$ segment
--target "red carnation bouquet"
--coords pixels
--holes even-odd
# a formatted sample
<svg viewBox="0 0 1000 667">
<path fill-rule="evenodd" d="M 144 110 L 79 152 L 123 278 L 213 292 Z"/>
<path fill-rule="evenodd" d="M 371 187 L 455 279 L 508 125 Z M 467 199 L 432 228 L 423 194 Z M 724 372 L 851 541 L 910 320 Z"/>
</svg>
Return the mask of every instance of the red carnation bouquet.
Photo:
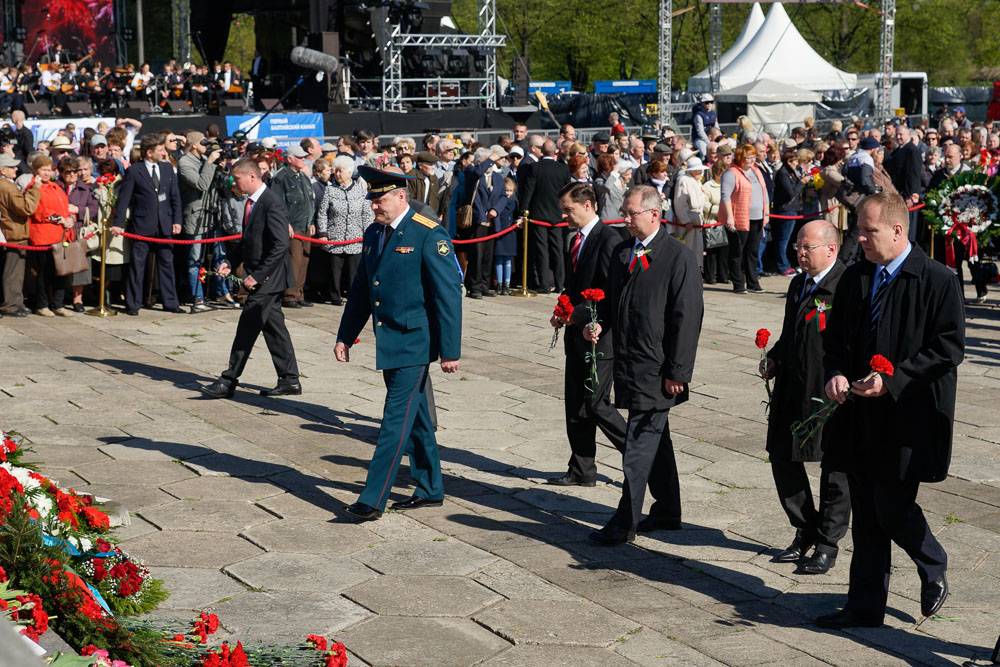
<svg viewBox="0 0 1000 667">
<path fill-rule="evenodd" d="M 560 321 L 559 325 L 555 327 L 550 344 L 549 351 L 553 350 L 557 343 L 558 339 L 559 329 L 570 321 L 574 310 L 573 306 L 568 295 L 564 294 L 558 297 L 558 301 L 553 312 L 553 316 Z"/>
<path fill-rule="evenodd" d="M 199 270 L 198 277 L 199 281 L 204 284 L 208 276 L 219 276 L 223 275 L 215 271 L 211 271 L 204 267 Z M 243 280 L 231 273 L 221 277 L 223 277 L 237 285 L 242 286 Z"/>
<path fill-rule="evenodd" d="M 762 328 L 757 330 L 755 338 L 755 344 L 757 348 L 761 350 L 761 369 L 766 369 L 767 359 L 766 348 L 771 334 L 769 330 Z M 765 414 L 768 413 L 772 397 L 772 393 L 771 378 L 765 376 L 762 371 L 761 376 L 764 382 L 768 400 L 764 401 L 765 407 Z"/>
<path fill-rule="evenodd" d="M 794 422 L 791 426 L 791 431 L 793 435 L 800 438 L 800 447 L 804 445 L 816 435 L 829 418 L 833 415 L 840 403 L 833 400 L 813 397 L 812 400 L 821 403 L 821 406 L 806 419 Z M 894 365 L 883 355 L 875 354 L 870 361 L 870 373 L 858 382 L 863 383 L 870 381 L 877 373 L 891 377 L 894 373 Z M 845 400 L 851 400 L 855 394 L 849 388 L 845 396 Z"/>
<path fill-rule="evenodd" d="M 598 321 L 597 308 L 597 303 L 605 298 L 604 290 L 593 288 L 582 291 L 581 295 L 586 302 L 590 317 L 590 325 L 592 333 L 595 329 L 595 326 Z M 596 341 L 592 343 L 592 350 L 585 355 L 585 362 L 590 363 L 591 369 L 589 377 L 585 382 L 585 387 L 589 393 L 593 394 L 599 385 L 599 378 L 597 368 L 597 361 L 603 354 L 596 351 Z"/>
</svg>

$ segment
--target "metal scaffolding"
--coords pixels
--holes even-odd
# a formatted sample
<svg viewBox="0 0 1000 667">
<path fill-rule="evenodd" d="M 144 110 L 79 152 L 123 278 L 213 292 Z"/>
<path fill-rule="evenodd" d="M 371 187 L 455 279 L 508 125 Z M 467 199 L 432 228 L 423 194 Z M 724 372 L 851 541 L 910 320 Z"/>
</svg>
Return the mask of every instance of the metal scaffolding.
<svg viewBox="0 0 1000 667">
<path fill-rule="evenodd" d="M 191 56 L 190 21 L 190 0 L 172 0 L 172 21 L 173 57 L 183 62 L 189 61 Z"/>
<path fill-rule="evenodd" d="M 660 128 L 666 127 L 671 118 L 671 99 L 672 41 L 672 0 L 659 0 L 659 43 L 658 66 L 658 119 Z"/>
<path fill-rule="evenodd" d="M 711 90 L 714 94 L 720 90 L 721 58 L 722 54 L 722 4 L 713 2 L 710 6 L 710 40 L 709 71 L 711 86 Z"/>
<path fill-rule="evenodd" d="M 496 33 L 496 11 L 495 0 L 479 0 L 478 23 L 479 34 L 435 34 L 403 33 L 399 24 L 392 24 L 387 8 L 379 10 L 381 30 L 383 70 L 381 107 L 383 111 L 403 111 L 403 101 L 423 102 L 428 105 L 441 104 L 440 97 L 404 97 L 403 83 L 424 81 L 421 79 L 402 79 L 402 48 L 407 47 L 437 48 L 445 50 L 465 49 L 480 53 L 485 62 L 481 76 L 471 78 L 445 77 L 425 79 L 429 82 L 438 81 L 437 92 L 441 90 L 440 81 L 457 81 L 466 82 L 471 86 L 478 84 L 478 94 L 463 96 L 463 99 L 479 100 L 486 108 L 497 109 L 497 49 L 504 46 L 506 38 Z"/>
<path fill-rule="evenodd" d="M 894 39 L 896 8 L 896 0 L 882 0 L 882 23 L 880 57 L 876 83 L 876 92 L 875 115 L 877 119 L 882 120 L 890 118 L 892 114 L 891 103 L 892 81 L 894 50 Z"/>
</svg>

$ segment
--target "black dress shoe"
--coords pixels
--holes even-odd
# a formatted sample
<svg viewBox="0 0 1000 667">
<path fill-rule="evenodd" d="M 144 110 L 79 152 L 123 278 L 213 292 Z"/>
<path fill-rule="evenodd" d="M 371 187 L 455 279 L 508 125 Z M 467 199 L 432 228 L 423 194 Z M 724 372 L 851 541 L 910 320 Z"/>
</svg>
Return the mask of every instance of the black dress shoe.
<svg viewBox="0 0 1000 667">
<path fill-rule="evenodd" d="M 282 308 L 301 308 L 299 302 L 295 301 L 283 301 L 281 305 Z"/>
<path fill-rule="evenodd" d="M 568 473 L 566 475 L 556 478 L 549 478 L 546 482 L 547 485 L 562 486 L 573 486 L 592 487 L 596 486 L 596 480 L 582 480 Z"/>
<path fill-rule="evenodd" d="M 849 608 L 846 607 L 838 612 L 818 617 L 814 621 L 815 625 L 822 628 L 839 630 L 854 627 L 870 627 L 877 628 L 883 625 L 883 617 L 866 617 L 858 615 Z"/>
<path fill-rule="evenodd" d="M 337 306 L 342 306 L 343 304 L 343 299 L 341 298 L 337 298 L 331 302 L 332 305 Z"/>
<path fill-rule="evenodd" d="M 73 311 L 78 313 L 82 313 L 85 312 L 85 308 L 83 304 L 81 303 L 74 303 L 72 307 Z"/>
<path fill-rule="evenodd" d="M 923 584 L 921 590 L 921 613 L 926 617 L 932 616 L 938 612 L 949 595 L 949 588 L 946 575 L 942 574 L 937 580 Z"/>
<path fill-rule="evenodd" d="M 424 498 L 415 495 L 403 501 L 395 502 L 390 506 L 393 510 L 408 510 L 417 509 L 423 507 L 435 507 L 443 505 L 443 500 L 435 500 Z"/>
<path fill-rule="evenodd" d="M 20 317 L 26 317 L 31 312 L 28 310 L 23 308 L 18 310 L 11 313 L 6 313 L 7 316 Z"/>
<path fill-rule="evenodd" d="M 836 556 L 821 552 L 817 550 L 813 554 L 806 562 L 801 565 L 800 571 L 805 574 L 825 574 L 836 564 Z"/>
<path fill-rule="evenodd" d="M 302 388 L 300 382 L 288 383 L 279 382 L 276 387 L 269 389 L 264 389 L 259 392 L 261 396 L 269 396 L 271 397 L 289 395 L 302 395 Z"/>
<path fill-rule="evenodd" d="M 126 315 L 133 316 L 138 316 L 139 314 L 139 310 L 137 309 L 126 309 L 125 311 Z"/>
<path fill-rule="evenodd" d="M 313 307 L 313 302 L 305 300 L 303 300 L 298 302 L 299 306 L 302 307 Z"/>
<path fill-rule="evenodd" d="M 177 306 L 176 307 L 168 308 L 164 307 L 164 312 L 176 314 L 184 314 L 188 312 Z"/>
<path fill-rule="evenodd" d="M 638 523 L 637 528 L 637 532 L 642 533 L 652 532 L 658 530 L 678 530 L 682 529 L 682 521 L 678 518 L 674 518 L 647 516 Z"/>
<path fill-rule="evenodd" d="M 772 560 L 772 562 L 781 563 L 791 563 L 799 561 L 805 556 L 809 549 L 813 544 L 811 540 L 796 537 L 788 548 L 778 553 Z"/>
<path fill-rule="evenodd" d="M 344 507 L 344 511 L 349 514 L 361 520 L 374 520 L 380 518 L 384 513 L 361 502 L 357 502 Z"/>
<path fill-rule="evenodd" d="M 483 298 L 481 294 L 476 292 L 470 292 L 466 295 L 468 298 L 477 299 L 481 299 Z"/>
<path fill-rule="evenodd" d="M 232 398 L 235 392 L 236 387 L 236 383 L 220 378 L 211 384 L 206 386 L 200 386 L 202 392 L 212 398 Z"/>
<path fill-rule="evenodd" d="M 589 539 L 601 545 L 610 546 L 634 542 L 636 535 L 635 531 L 630 531 L 623 527 L 614 525 L 609 525 L 597 531 L 594 531 L 589 534 Z"/>
<path fill-rule="evenodd" d="M 495 292 L 488 290 L 483 293 L 483 296 L 488 297 L 496 297 L 497 295 Z"/>
</svg>

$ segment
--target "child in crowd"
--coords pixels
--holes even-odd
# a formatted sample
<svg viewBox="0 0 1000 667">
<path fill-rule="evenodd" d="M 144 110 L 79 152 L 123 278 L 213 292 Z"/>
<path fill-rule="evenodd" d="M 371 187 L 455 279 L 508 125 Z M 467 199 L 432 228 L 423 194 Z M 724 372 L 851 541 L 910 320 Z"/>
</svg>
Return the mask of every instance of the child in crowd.
<svg viewBox="0 0 1000 667">
<path fill-rule="evenodd" d="M 510 286 L 513 258 L 516 254 L 517 248 L 516 232 L 511 232 L 496 239 L 494 249 L 495 276 L 497 283 L 497 294 L 504 295 L 510 295 Z M 518 200 L 516 194 L 516 181 L 512 178 L 508 177 L 504 179 L 504 186 L 507 197 L 507 202 L 502 212 L 494 220 L 493 234 L 509 228 L 515 224 L 518 213 Z"/>
</svg>

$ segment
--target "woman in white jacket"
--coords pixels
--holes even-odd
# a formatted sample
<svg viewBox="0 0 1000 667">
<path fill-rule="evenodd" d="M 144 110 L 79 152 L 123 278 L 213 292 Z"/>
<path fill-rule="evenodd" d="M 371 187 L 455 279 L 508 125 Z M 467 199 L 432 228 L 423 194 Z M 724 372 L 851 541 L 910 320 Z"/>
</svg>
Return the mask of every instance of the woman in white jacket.
<svg viewBox="0 0 1000 667">
<path fill-rule="evenodd" d="M 673 201 L 673 224 L 671 228 L 673 234 L 693 251 L 701 268 L 703 261 L 703 237 L 702 230 L 705 196 L 701 183 L 701 178 L 704 172 L 704 166 L 699 157 L 695 156 L 687 159 L 686 167 L 678 172 L 679 178 L 675 187 Z"/>
</svg>

